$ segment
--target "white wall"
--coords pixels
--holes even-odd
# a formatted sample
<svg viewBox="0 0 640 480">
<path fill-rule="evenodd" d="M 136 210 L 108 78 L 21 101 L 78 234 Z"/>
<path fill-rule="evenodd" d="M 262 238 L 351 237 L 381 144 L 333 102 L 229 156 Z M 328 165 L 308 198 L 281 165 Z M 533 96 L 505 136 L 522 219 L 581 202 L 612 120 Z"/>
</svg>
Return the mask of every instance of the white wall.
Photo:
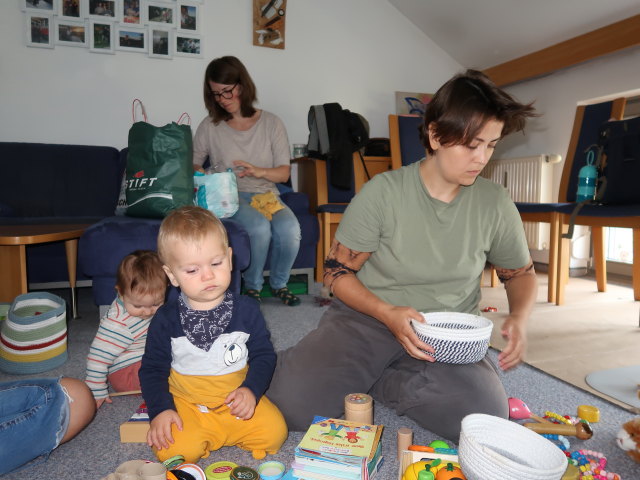
<svg viewBox="0 0 640 480">
<path fill-rule="evenodd" d="M 306 143 L 308 135 L 307 114 L 310 105 L 337 101 L 344 107 L 364 115 L 370 123 L 372 136 L 388 136 L 387 115 L 395 110 L 394 90 L 431 92 L 462 67 L 438 47 L 385 0 L 297 0 L 289 2 L 286 23 L 286 50 L 278 50 L 252 46 L 252 2 L 248 0 L 205 0 L 202 13 L 204 58 L 153 59 L 137 53 L 117 51 L 115 55 L 91 53 L 86 49 L 62 46 L 49 49 L 26 47 L 24 39 L 25 21 L 17 0 L 2 0 L 0 4 L 0 141 L 17 141 L 126 146 L 128 130 L 131 124 L 131 102 L 136 97 L 143 100 L 151 123 L 160 125 L 177 119 L 184 110 L 191 115 L 194 129 L 206 113 L 202 100 L 202 84 L 205 67 L 212 58 L 229 54 L 238 56 L 247 66 L 258 88 L 259 106 L 280 115 L 288 130 L 290 143 Z"/>
</svg>

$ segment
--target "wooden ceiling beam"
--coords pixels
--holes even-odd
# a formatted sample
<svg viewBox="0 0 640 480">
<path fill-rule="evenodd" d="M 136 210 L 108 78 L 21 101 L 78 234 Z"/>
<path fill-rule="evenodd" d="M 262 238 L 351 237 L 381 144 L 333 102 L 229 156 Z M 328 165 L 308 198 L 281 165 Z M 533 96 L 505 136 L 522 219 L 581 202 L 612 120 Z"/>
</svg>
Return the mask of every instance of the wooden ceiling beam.
<svg viewBox="0 0 640 480">
<path fill-rule="evenodd" d="M 640 45 L 640 15 L 636 15 L 626 19 L 595 30 L 521 57 L 483 70 L 498 86 L 503 86 L 554 72 L 555 71 L 564 68 L 627 48 Z"/>
</svg>

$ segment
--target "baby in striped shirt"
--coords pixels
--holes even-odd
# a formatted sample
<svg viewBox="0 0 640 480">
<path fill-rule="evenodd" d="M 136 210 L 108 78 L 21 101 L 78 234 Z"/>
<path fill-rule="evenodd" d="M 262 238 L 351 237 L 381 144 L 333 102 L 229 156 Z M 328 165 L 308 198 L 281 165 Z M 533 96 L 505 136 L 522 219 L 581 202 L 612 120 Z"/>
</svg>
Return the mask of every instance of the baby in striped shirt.
<svg viewBox="0 0 640 480">
<path fill-rule="evenodd" d="M 90 387 L 98 408 L 105 402 L 111 403 L 108 393 L 108 383 L 116 391 L 121 392 L 141 389 L 138 374 L 145 347 L 148 327 L 152 318 L 160 306 L 164 305 L 168 280 L 156 251 L 138 250 L 124 257 L 119 266 L 116 279 L 117 295 L 105 316 L 101 319 L 99 328 L 89 350 L 85 383 Z"/>
</svg>

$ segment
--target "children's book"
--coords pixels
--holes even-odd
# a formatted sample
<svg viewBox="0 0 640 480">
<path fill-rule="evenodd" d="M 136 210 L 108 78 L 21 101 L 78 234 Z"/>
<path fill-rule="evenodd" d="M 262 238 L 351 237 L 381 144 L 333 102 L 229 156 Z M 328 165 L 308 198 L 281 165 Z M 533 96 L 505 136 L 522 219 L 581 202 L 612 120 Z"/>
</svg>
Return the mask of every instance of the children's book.
<svg viewBox="0 0 640 480">
<path fill-rule="evenodd" d="M 149 418 L 146 403 L 143 402 L 136 410 L 136 411 L 128 421 L 120 425 L 120 439 L 121 443 L 146 443 L 147 433 L 149 429 Z"/>
<path fill-rule="evenodd" d="M 381 460 L 381 447 L 380 440 L 383 426 L 316 416 L 312 423 L 295 450 L 295 463 L 294 472 L 299 474 L 305 472 L 300 478 L 321 478 L 322 474 L 329 478 L 352 480 L 369 480 L 372 472 L 376 471 L 376 466 Z"/>
</svg>

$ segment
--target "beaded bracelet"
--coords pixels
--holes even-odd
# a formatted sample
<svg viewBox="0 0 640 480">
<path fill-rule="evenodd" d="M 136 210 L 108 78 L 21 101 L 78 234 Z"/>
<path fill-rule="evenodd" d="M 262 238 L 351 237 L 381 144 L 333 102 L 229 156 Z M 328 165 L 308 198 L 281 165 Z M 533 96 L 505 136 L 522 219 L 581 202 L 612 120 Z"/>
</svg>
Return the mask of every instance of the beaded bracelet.
<svg viewBox="0 0 640 480">
<path fill-rule="evenodd" d="M 568 457 L 569 453 L 570 445 L 569 441 L 564 435 L 551 434 L 541 434 L 541 436 L 548 439 L 558 446 Z"/>
<path fill-rule="evenodd" d="M 558 414 L 554 412 L 549 411 L 545 411 L 545 417 L 550 418 L 552 418 L 559 421 L 559 422 L 567 424 L 571 424 L 570 420 L 565 417 Z"/>
</svg>

